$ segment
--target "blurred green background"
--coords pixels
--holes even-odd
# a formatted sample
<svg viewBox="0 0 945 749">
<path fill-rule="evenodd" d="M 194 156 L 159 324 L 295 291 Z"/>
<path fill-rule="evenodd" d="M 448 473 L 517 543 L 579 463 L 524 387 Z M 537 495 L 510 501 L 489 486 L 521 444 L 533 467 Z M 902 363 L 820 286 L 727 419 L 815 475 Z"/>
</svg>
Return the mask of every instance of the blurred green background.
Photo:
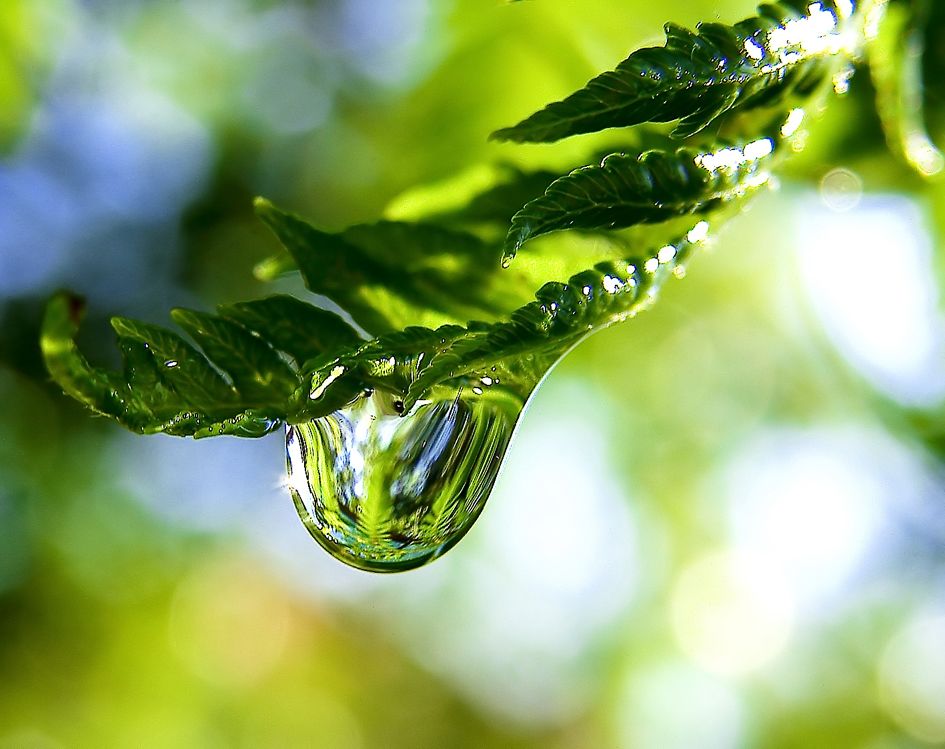
<svg viewBox="0 0 945 749">
<path fill-rule="evenodd" d="M 773 191 L 735 219 L 648 314 L 592 337 L 553 372 L 530 407 L 486 513 L 458 548 L 429 567 L 395 577 L 345 569 L 310 542 L 285 489 L 282 437 L 252 441 L 136 437 L 84 412 L 48 382 L 37 351 L 37 325 L 46 296 L 64 285 L 89 297 L 84 347 L 101 362 L 113 361 L 107 317 L 119 313 L 164 323 L 169 306 L 205 307 L 267 293 L 250 272 L 276 245 L 252 215 L 251 196 L 264 195 L 330 229 L 377 218 L 390 199 L 408 188 L 503 158 L 534 166 L 584 159 L 581 140 L 558 147 L 499 146 L 485 137 L 614 64 L 636 45 L 657 41 L 663 21 L 738 20 L 754 10 L 743 0 L 546 0 L 508 5 L 497 0 L 1 0 L 0 7 L 0 729 L 1 749 L 64 747 L 619 747 L 623 748 L 842 747 L 889 749 L 945 745 L 945 491 L 941 407 L 945 391 L 945 323 L 941 303 L 945 198 L 887 155 L 872 111 L 870 81 L 863 72 L 809 131 L 808 144 Z M 931 64 L 944 64 L 940 34 Z"/>
</svg>

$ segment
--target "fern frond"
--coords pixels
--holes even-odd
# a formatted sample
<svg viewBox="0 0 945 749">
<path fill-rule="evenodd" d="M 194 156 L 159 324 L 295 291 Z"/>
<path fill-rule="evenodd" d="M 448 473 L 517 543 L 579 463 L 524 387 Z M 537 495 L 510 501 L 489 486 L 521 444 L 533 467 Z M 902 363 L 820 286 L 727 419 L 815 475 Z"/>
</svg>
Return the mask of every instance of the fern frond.
<svg viewBox="0 0 945 749">
<path fill-rule="evenodd" d="M 357 226 L 340 233 L 331 233 L 320 230 L 296 216 L 280 210 L 264 199 L 257 199 L 257 213 L 276 235 L 291 257 L 267 261 L 256 271 L 262 278 L 269 278 L 296 267 L 309 290 L 328 297 L 345 309 L 362 328 L 374 335 L 396 330 L 413 323 L 434 320 L 438 322 L 461 322 L 474 316 L 495 316 L 501 310 L 493 295 L 488 294 L 488 278 L 497 267 L 498 251 L 471 234 L 449 230 L 432 224 L 391 222 Z"/>
<path fill-rule="evenodd" d="M 677 242 L 662 247 L 650 256 L 600 263 L 593 268 L 571 277 L 567 283 L 548 282 L 535 294 L 535 300 L 514 311 L 505 322 L 491 325 L 473 322 L 466 326 L 446 326 L 435 329 L 413 328 L 391 336 L 384 336 L 325 363 L 306 375 L 306 386 L 297 392 L 291 421 L 305 421 L 332 412 L 357 389 L 351 383 L 379 384 L 397 394 L 405 412 L 439 385 L 476 375 L 494 373 L 497 378 L 514 368 L 518 379 L 523 378 L 522 367 L 529 369 L 525 376 L 536 383 L 554 360 L 590 333 L 639 313 L 652 303 L 661 285 L 685 262 L 694 247 L 705 240 L 707 225 L 702 221 Z M 342 381 L 350 384 L 337 388 Z"/>
<path fill-rule="evenodd" d="M 120 317 L 112 320 L 123 362 L 121 373 L 94 367 L 78 352 L 75 342 L 85 305 L 77 297 L 63 293 L 51 299 L 44 318 L 41 345 L 48 370 L 66 392 L 96 412 L 108 416 L 130 429 L 144 433 L 164 432 L 198 437 L 225 434 L 260 436 L 274 429 L 288 416 L 289 400 L 299 383 L 299 357 L 317 359 L 319 335 L 335 350 L 346 344 L 359 345 L 361 338 L 336 315 L 288 297 L 276 297 L 238 305 L 220 307 L 220 316 L 186 310 L 174 310 L 172 317 L 200 343 L 203 354 L 170 329 Z M 306 320 L 316 323 L 309 336 L 300 324 Z"/>
<path fill-rule="evenodd" d="M 647 123 L 679 122 L 672 134 L 680 139 L 698 133 L 726 112 L 770 104 L 799 89 L 807 89 L 823 75 L 823 60 L 851 50 L 853 42 L 845 28 L 854 8 L 852 2 L 841 0 L 784 0 L 780 3 L 761 5 L 757 15 L 732 26 L 712 23 L 700 24 L 696 33 L 674 24 L 665 25 L 666 45 L 635 51 L 614 70 L 598 75 L 583 88 L 560 101 L 552 103 L 514 126 L 495 131 L 492 139 L 525 143 L 553 142 L 570 136 Z"/>
<path fill-rule="evenodd" d="M 599 165 L 583 167 L 553 182 L 542 196 L 526 204 L 512 219 L 504 250 L 504 263 L 508 263 L 527 241 L 551 232 L 567 229 L 612 230 L 642 224 L 663 222 L 675 217 L 708 212 L 767 181 L 767 167 L 775 151 L 775 139 L 761 138 L 744 144 L 728 146 L 709 153 L 686 148 L 674 152 L 650 151 L 639 156 L 621 153 L 608 155 Z"/>
<path fill-rule="evenodd" d="M 433 223 L 385 221 L 357 226 L 338 233 L 326 232 L 260 198 L 256 210 L 287 251 L 263 264 L 257 272 L 266 278 L 297 269 L 309 290 L 335 301 L 371 339 L 367 340 L 341 316 L 285 295 L 219 307 L 216 314 L 176 309 L 171 315 L 199 346 L 200 351 L 171 330 L 122 318 L 112 320 L 123 362 L 121 372 L 91 366 L 74 344 L 83 310 L 78 299 L 65 293 L 51 299 L 43 325 L 42 350 L 51 375 L 71 397 L 133 430 L 200 437 L 222 434 L 261 436 L 284 422 L 296 423 L 328 415 L 374 389 L 390 394 L 403 413 L 445 384 L 455 391 L 494 375 L 534 385 L 560 356 L 589 333 L 639 313 L 652 302 L 659 288 L 706 236 L 710 216 L 767 181 L 770 168 L 804 115 L 794 97 L 811 97 L 833 57 L 856 47 L 859 39 L 847 32 L 854 6 L 853 0 L 787 1 L 761 7 L 757 16 L 732 27 L 703 23 L 696 34 L 670 24 L 665 47 L 642 50 L 568 98 L 497 135 L 511 141 L 548 140 L 610 127 L 677 120 L 676 135 L 691 135 L 727 112 L 773 106 L 732 144 L 713 137 L 705 147 L 643 149 L 646 133 L 637 136 L 636 146 L 563 176 L 512 169 L 441 220 L 495 234 L 495 224 L 510 223 L 504 245 Z M 530 239 L 568 229 L 602 232 L 692 216 L 691 230 L 641 257 L 600 263 L 562 283 L 544 283 L 531 301 L 508 313 L 534 286 L 525 273 L 499 271 L 500 255 L 506 262 Z"/>
<path fill-rule="evenodd" d="M 922 69 L 924 46 L 923 28 L 927 21 L 918 4 L 899 4 L 888 6 L 877 26 L 877 32 L 868 42 L 870 69 L 877 96 L 877 110 L 891 150 L 920 175 L 927 178 L 933 177 L 945 169 L 945 157 L 930 137 L 925 121 L 923 94 L 925 89 Z"/>
</svg>

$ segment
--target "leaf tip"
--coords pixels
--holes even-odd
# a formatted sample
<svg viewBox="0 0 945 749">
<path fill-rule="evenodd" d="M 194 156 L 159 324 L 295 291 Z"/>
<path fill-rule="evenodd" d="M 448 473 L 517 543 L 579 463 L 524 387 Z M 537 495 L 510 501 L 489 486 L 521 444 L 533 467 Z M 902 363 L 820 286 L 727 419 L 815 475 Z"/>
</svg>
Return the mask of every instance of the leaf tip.
<svg viewBox="0 0 945 749">
<path fill-rule="evenodd" d="M 59 291 L 51 297 L 47 303 L 41 328 L 40 347 L 46 358 L 68 348 L 78 329 L 85 312 L 86 305 L 84 298 L 68 291 Z"/>
<path fill-rule="evenodd" d="M 253 201 L 254 212 L 261 217 L 272 213 L 276 209 L 273 203 L 267 199 L 261 196 L 256 196 Z"/>
<path fill-rule="evenodd" d="M 508 269 L 516 256 L 523 243 L 523 241 L 520 236 L 510 234 L 504 246 L 500 262 L 502 269 Z"/>
<path fill-rule="evenodd" d="M 66 292 L 64 295 L 68 317 L 73 324 L 78 325 L 84 315 L 86 307 L 86 303 L 83 297 Z"/>
<path fill-rule="evenodd" d="M 256 264 L 253 269 L 253 275 L 258 281 L 269 282 L 273 281 L 283 272 L 282 264 L 277 257 L 271 257 L 263 260 Z"/>
<path fill-rule="evenodd" d="M 173 321 L 179 325 L 183 326 L 194 319 L 193 314 L 191 311 L 184 308 L 177 307 L 170 310 L 169 315 Z"/>
<path fill-rule="evenodd" d="M 264 197 L 259 196 L 253 199 L 253 206 L 255 215 L 274 231 L 277 231 L 277 227 L 280 222 L 280 219 L 285 217 L 282 211 L 273 203 Z"/>
<path fill-rule="evenodd" d="M 133 333 L 134 329 L 133 322 L 127 318 L 116 316 L 110 318 L 109 322 L 112 328 L 119 337 L 134 337 Z"/>
<path fill-rule="evenodd" d="M 47 314 L 57 314 L 63 317 L 74 326 L 78 326 L 84 316 L 86 307 L 86 300 L 81 296 L 67 290 L 60 290 L 54 294 L 47 304 Z"/>
</svg>

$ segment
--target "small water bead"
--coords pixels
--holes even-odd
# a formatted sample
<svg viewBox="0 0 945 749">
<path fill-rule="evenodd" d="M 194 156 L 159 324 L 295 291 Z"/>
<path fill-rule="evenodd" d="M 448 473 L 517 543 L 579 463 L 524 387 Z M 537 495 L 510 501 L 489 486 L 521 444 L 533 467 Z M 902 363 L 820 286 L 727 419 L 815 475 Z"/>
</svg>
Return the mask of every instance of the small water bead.
<svg viewBox="0 0 945 749">
<path fill-rule="evenodd" d="M 855 69 L 853 65 L 849 65 L 835 73 L 832 79 L 832 83 L 834 91 L 837 95 L 846 95 L 849 91 L 850 87 L 850 83 L 855 73 Z"/>
<path fill-rule="evenodd" d="M 365 393 L 349 406 L 314 421 L 287 426 L 286 437 L 289 488 L 302 521 L 315 540 L 337 559 L 357 568 L 378 572 L 392 572 L 415 568 L 433 560 L 455 545 L 475 522 L 491 492 L 526 399 L 518 392 L 494 385 L 476 394 L 472 388 L 446 389 L 436 399 L 418 403 L 406 416 L 399 415 L 404 403 L 384 392 Z"/>
</svg>

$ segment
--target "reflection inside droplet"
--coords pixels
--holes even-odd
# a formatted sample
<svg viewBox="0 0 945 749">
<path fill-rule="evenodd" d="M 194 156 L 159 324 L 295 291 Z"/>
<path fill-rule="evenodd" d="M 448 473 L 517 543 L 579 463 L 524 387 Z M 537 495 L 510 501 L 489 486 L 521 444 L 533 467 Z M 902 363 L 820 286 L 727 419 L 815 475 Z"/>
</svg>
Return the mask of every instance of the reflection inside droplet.
<svg viewBox="0 0 945 749">
<path fill-rule="evenodd" d="M 463 537 L 478 517 L 492 489 L 526 398 L 504 386 L 487 387 L 449 389 L 414 407 L 406 416 L 399 416 L 392 396 L 381 391 L 365 394 L 345 408 L 316 420 L 286 427 L 288 484 L 303 523 L 317 542 L 339 560 L 367 571 L 390 572 L 418 567 L 443 554 Z"/>
</svg>

